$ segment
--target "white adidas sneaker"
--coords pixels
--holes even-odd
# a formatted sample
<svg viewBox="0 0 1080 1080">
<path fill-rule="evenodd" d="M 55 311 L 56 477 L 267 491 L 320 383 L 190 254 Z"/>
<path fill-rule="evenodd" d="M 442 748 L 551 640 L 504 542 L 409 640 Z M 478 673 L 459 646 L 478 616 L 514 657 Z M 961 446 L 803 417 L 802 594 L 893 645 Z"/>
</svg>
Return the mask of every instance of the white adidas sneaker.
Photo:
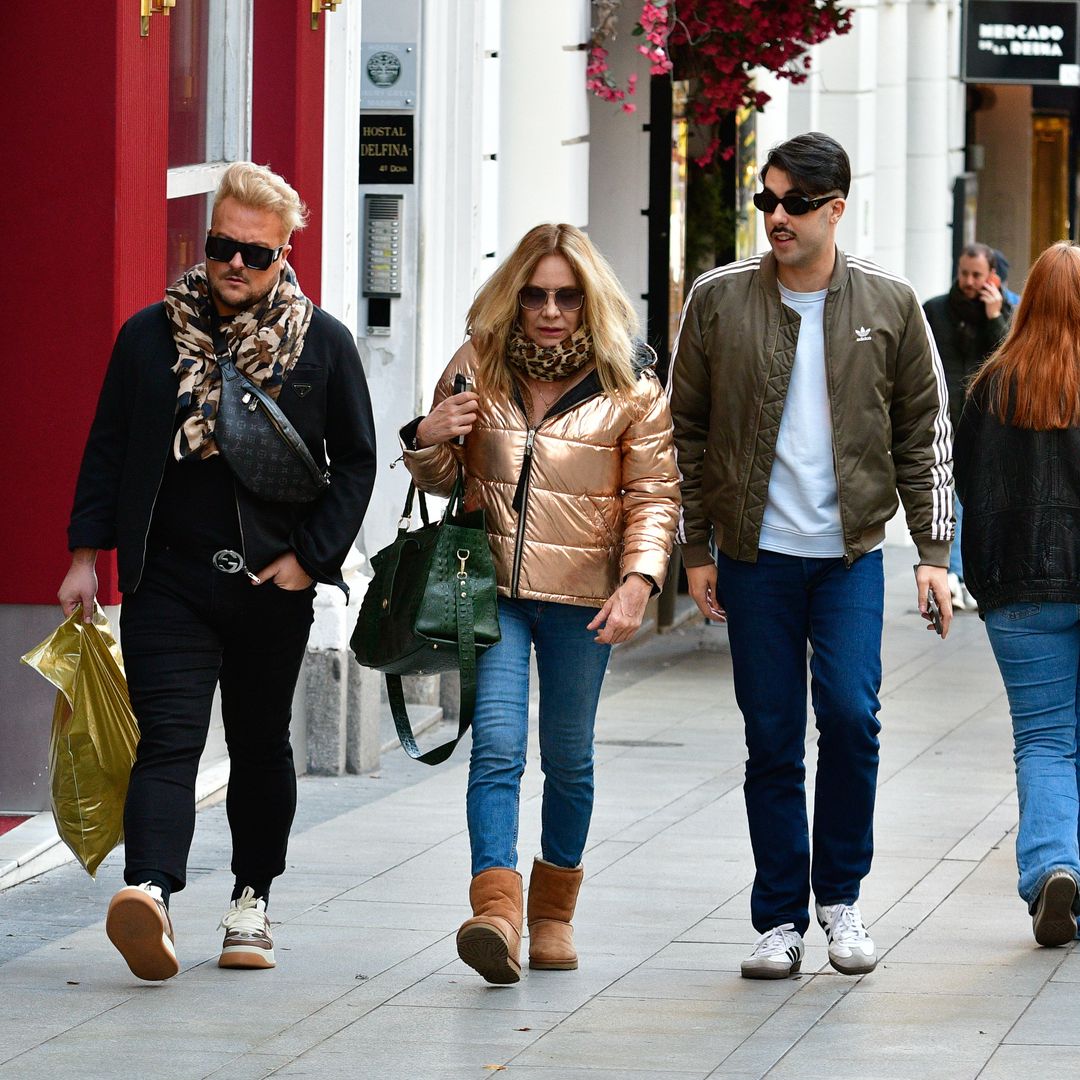
<svg viewBox="0 0 1080 1080">
<path fill-rule="evenodd" d="M 864 926 L 857 904 L 838 904 L 825 906 L 814 904 L 817 918 L 828 939 L 828 952 L 831 965 L 839 972 L 850 975 L 864 974 L 873 970 L 877 963 L 876 949 Z"/>
<path fill-rule="evenodd" d="M 783 979 L 799 972 L 805 949 L 802 936 L 795 930 L 793 923 L 785 923 L 771 929 L 759 938 L 750 956 L 741 963 L 742 977 L 760 979 Z"/>
</svg>

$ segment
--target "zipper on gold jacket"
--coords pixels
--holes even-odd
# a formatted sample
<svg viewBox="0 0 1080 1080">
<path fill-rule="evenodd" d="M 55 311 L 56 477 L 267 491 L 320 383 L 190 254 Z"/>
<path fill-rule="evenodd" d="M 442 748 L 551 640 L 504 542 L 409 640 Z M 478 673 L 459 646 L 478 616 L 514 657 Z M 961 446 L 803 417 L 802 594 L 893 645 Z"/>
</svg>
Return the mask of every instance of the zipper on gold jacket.
<svg viewBox="0 0 1080 1080">
<path fill-rule="evenodd" d="M 524 532 L 530 476 L 533 456 L 533 449 L 537 428 L 529 427 L 527 434 L 523 462 L 511 508 L 518 512 L 518 520 L 515 538 L 515 547 L 512 570 L 510 593 L 511 597 L 517 597 L 523 551 Z"/>
<path fill-rule="evenodd" d="M 510 597 L 517 598 L 521 565 L 523 554 L 524 531 L 534 443 L 539 427 L 549 420 L 581 404 L 596 395 L 592 392 L 588 398 L 572 402 L 569 407 L 559 408 L 562 398 L 556 401 L 534 427 L 528 427 L 528 413 L 523 400 L 515 388 L 515 399 L 526 419 L 527 433 L 523 462 L 511 507 L 518 513 L 518 520 L 515 536 L 515 548 L 512 566 Z"/>
</svg>

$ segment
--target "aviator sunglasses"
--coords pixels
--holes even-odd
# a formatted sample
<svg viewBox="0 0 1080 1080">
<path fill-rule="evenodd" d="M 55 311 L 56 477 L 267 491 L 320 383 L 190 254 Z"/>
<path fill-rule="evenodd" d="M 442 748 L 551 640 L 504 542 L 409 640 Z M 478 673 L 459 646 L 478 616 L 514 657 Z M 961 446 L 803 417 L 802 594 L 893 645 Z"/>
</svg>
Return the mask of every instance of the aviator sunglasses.
<svg viewBox="0 0 1080 1080">
<path fill-rule="evenodd" d="M 555 303 L 560 311 L 578 311 L 583 305 L 585 299 L 583 290 L 573 287 L 568 287 L 550 290 L 535 286 L 526 285 L 520 289 L 518 296 L 521 307 L 530 310 L 540 310 L 545 307 L 550 296 L 554 296 Z"/>
<path fill-rule="evenodd" d="M 786 213 L 792 216 L 802 216 L 813 210 L 817 210 L 826 203 L 844 196 L 835 194 L 810 199 L 802 195 L 787 195 L 781 198 L 775 195 L 772 191 L 766 189 L 754 194 L 753 201 L 756 208 L 765 213 L 773 213 L 778 205 L 782 205 Z"/>
<path fill-rule="evenodd" d="M 213 261 L 230 262 L 239 251 L 245 267 L 255 270 L 266 271 L 284 250 L 284 245 L 273 249 L 256 244 L 244 243 L 222 236 L 208 234 L 205 243 L 205 255 Z"/>
</svg>

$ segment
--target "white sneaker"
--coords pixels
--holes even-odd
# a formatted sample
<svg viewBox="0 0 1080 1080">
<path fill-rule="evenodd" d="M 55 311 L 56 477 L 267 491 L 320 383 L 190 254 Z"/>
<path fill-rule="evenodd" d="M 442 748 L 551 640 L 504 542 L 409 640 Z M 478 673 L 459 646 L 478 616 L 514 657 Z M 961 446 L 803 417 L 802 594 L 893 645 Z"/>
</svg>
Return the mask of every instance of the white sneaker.
<svg viewBox="0 0 1080 1080">
<path fill-rule="evenodd" d="M 957 574 L 949 572 L 947 576 L 947 580 L 951 598 L 953 610 L 966 610 L 967 606 L 966 600 L 971 597 L 962 581 Z"/>
<path fill-rule="evenodd" d="M 240 898 L 231 902 L 218 927 L 226 931 L 218 964 L 224 968 L 267 969 L 275 966 L 273 939 L 264 899 L 255 897 L 251 887 L 245 887 Z"/>
<path fill-rule="evenodd" d="M 960 587 L 964 604 L 965 610 L 978 611 L 978 603 L 972 595 L 963 581 L 960 582 Z"/>
<path fill-rule="evenodd" d="M 828 949 L 830 964 L 842 974 L 855 975 L 868 973 L 876 967 L 877 957 L 874 943 L 865 930 L 857 904 L 840 904 L 825 906 L 815 904 L 817 918 L 828 939 Z"/>
<path fill-rule="evenodd" d="M 159 981 L 168 979 L 178 974 L 179 966 L 175 950 L 173 929 L 168 911 L 159 887 L 146 882 L 138 886 L 127 885 L 114 895 L 109 905 L 106 922 L 107 935 L 137 977 L 149 981 Z"/>
<path fill-rule="evenodd" d="M 750 956 L 740 964 L 742 977 L 760 979 L 783 979 L 799 972 L 804 952 L 803 938 L 795 929 L 793 923 L 785 923 L 771 929 L 759 938 Z"/>
</svg>

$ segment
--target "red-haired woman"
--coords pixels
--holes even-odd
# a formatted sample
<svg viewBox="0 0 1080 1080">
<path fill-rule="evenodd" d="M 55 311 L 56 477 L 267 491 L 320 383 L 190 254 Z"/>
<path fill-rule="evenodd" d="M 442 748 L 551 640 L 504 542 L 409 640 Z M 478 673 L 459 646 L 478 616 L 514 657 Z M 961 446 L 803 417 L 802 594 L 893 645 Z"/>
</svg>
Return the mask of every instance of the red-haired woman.
<svg viewBox="0 0 1080 1080">
<path fill-rule="evenodd" d="M 1012 719 L 1020 819 L 1016 846 L 1020 894 L 1029 906 L 1037 943 L 1062 946 L 1076 937 L 1080 879 L 1078 769 L 1080 730 L 1080 247 L 1062 241 L 1045 250 L 1032 267 L 1008 337 L 974 377 L 955 440 L 956 488 L 966 510 L 962 543 L 967 584 L 977 601 L 1007 692 Z"/>
</svg>

